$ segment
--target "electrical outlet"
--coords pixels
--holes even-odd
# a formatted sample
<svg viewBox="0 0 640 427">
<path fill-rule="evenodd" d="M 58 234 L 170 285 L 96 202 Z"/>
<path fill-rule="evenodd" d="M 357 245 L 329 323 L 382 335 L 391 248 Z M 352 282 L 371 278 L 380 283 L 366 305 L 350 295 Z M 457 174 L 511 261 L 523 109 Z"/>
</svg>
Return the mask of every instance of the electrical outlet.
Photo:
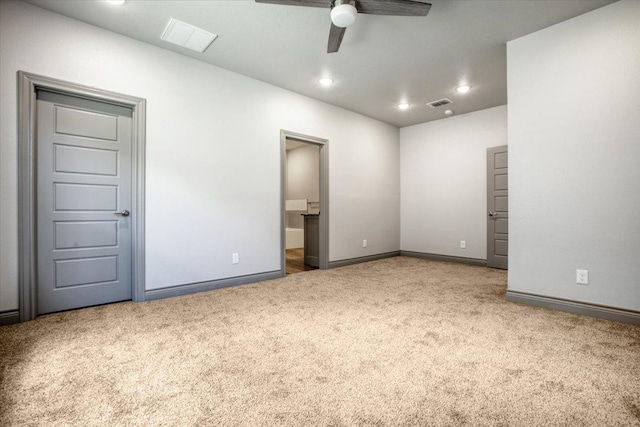
<svg viewBox="0 0 640 427">
<path fill-rule="evenodd" d="M 465 249 L 466 247 L 466 242 L 467 241 L 463 240 L 461 241 L 460 242 L 460 248 Z"/>
<path fill-rule="evenodd" d="M 582 270 L 578 269 L 577 271 L 576 269 L 576 283 L 578 284 L 582 284 L 587 285 L 588 283 L 588 270 Z"/>
<path fill-rule="evenodd" d="M 367 239 L 363 240 L 363 248 L 367 248 L 367 240 L 365 240 Z"/>
<path fill-rule="evenodd" d="M 239 254 L 237 253 L 233 253 L 232 256 L 232 264 L 238 264 L 239 262 Z"/>
</svg>

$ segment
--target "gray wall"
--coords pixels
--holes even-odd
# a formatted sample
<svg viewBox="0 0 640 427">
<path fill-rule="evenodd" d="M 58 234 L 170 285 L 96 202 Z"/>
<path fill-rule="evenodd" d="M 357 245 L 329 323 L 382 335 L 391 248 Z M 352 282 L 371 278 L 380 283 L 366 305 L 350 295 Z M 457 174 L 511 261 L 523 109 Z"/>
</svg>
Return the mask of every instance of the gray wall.
<svg viewBox="0 0 640 427">
<path fill-rule="evenodd" d="M 146 288 L 151 289 L 280 270 L 280 130 L 284 129 L 329 140 L 330 261 L 399 250 L 399 132 L 396 127 L 174 53 L 46 11 L 23 2 L 0 1 L 0 155 L 0 311 L 17 309 L 17 118 L 16 71 L 21 70 L 147 99 Z M 232 266 L 231 253 L 240 254 L 240 263 Z M 363 237 L 376 244 L 362 248 Z"/>
<path fill-rule="evenodd" d="M 302 147 L 297 148 L 287 151 L 287 199 L 306 199 L 310 202 L 319 202 L 319 146 L 311 144 L 307 144 Z M 298 212 L 287 212 L 286 216 L 287 222 L 287 227 L 296 228 L 304 228 L 304 223 L 303 216 Z M 309 206 L 309 213 L 316 213 L 319 211 L 317 203 Z"/>
<path fill-rule="evenodd" d="M 508 43 L 508 97 L 510 217 L 509 289 L 513 290 L 640 311 L 640 1 L 621 1 Z M 589 269 L 589 285 L 576 285 L 576 269 Z"/>
<path fill-rule="evenodd" d="M 501 106 L 401 129 L 401 250 L 479 259 L 486 259 L 486 223 L 487 219 L 486 200 L 486 148 L 507 144 L 507 106 Z M 460 240 L 466 240 L 466 249 L 460 249 Z"/>
</svg>

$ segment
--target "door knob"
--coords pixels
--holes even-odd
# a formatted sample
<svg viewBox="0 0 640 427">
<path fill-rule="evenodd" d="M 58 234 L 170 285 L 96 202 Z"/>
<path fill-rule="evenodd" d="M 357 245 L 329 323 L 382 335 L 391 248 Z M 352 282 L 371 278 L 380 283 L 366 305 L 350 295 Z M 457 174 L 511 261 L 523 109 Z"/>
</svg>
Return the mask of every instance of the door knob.
<svg viewBox="0 0 640 427">
<path fill-rule="evenodd" d="M 130 214 L 131 213 L 127 210 L 123 210 L 119 212 L 115 212 L 115 215 L 126 217 L 128 217 Z"/>
<path fill-rule="evenodd" d="M 493 211 L 489 211 L 488 215 L 491 217 L 493 217 L 497 216 L 497 213 Z"/>
</svg>

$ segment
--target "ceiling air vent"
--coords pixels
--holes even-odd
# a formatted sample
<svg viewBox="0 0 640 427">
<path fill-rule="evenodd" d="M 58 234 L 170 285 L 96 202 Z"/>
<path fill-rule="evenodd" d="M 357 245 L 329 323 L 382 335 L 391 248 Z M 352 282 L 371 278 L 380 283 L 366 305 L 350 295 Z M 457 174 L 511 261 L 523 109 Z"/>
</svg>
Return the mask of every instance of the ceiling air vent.
<svg viewBox="0 0 640 427">
<path fill-rule="evenodd" d="M 425 105 L 427 105 L 433 108 L 436 108 L 445 105 L 450 104 L 453 102 L 449 99 L 445 98 L 443 99 L 442 99 L 430 102 Z"/>
<path fill-rule="evenodd" d="M 217 37 L 217 35 L 194 26 L 172 18 L 169 23 L 162 36 L 161 39 L 174 44 L 193 50 L 200 52 L 204 52 Z"/>
</svg>

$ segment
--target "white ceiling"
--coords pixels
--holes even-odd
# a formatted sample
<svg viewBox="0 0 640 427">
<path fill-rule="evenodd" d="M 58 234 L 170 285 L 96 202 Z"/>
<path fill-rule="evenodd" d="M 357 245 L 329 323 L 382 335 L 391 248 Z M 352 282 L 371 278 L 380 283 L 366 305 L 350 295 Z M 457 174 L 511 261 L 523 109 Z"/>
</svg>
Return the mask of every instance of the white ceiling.
<svg viewBox="0 0 640 427">
<path fill-rule="evenodd" d="M 172 1 L 168 0 L 130 0 L 122 6 L 115 6 L 102 0 L 85 1 L 69 0 L 26 0 L 32 4 L 284 88 L 402 127 L 445 117 L 443 111 L 449 108 L 460 114 L 505 104 L 507 100 L 506 65 L 506 42 L 611 3 L 613 0 L 431 0 L 432 7 L 428 17 L 402 17 L 359 15 L 356 22 L 348 28 L 339 52 L 326 54 L 330 23 L 329 10 L 320 8 L 259 4 L 249 0 Z M 170 44 L 159 39 L 171 17 L 220 35 L 203 55 Z M 452 99 L 454 103 L 434 110 L 424 103 L 445 97 Z M 323 76 L 331 76 L 336 82 L 329 88 L 321 87 L 316 80 Z M 473 89 L 465 95 L 456 94 L 455 87 L 462 83 L 469 83 Z M 409 102 L 413 107 L 402 112 L 395 107 L 400 102 Z"/>
</svg>

